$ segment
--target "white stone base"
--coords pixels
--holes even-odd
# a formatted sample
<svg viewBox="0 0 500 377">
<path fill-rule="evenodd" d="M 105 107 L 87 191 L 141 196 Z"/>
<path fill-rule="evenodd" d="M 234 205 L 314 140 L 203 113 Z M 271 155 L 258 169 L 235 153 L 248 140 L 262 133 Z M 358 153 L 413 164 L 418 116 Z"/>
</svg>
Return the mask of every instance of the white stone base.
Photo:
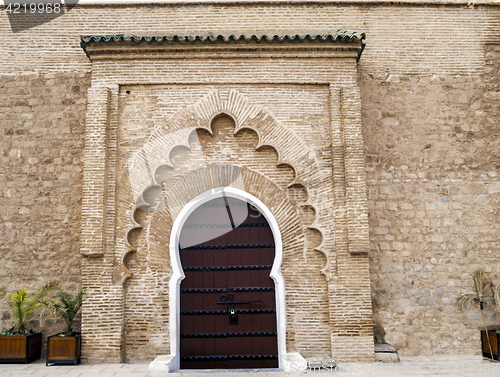
<svg viewBox="0 0 500 377">
<path fill-rule="evenodd" d="M 307 362 L 299 353 L 293 352 L 295 353 L 286 353 L 283 358 L 283 371 L 286 373 L 300 372 L 304 372 L 307 368 Z"/>
<path fill-rule="evenodd" d="M 172 366 L 172 361 L 175 357 L 171 355 L 162 355 L 157 357 L 150 363 L 149 367 L 149 371 L 154 372 L 164 372 L 168 373 L 174 371 L 172 370 L 173 364 Z"/>
<path fill-rule="evenodd" d="M 287 373 L 299 372 L 303 372 L 307 369 L 308 365 L 306 360 L 298 353 L 286 353 L 283 358 L 283 371 Z M 173 364 L 174 356 L 170 355 L 164 355 L 156 357 L 150 364 L 149 367 L 149 372 L 162 372 L 166 373 L 175 372 Z"/>
</svg>

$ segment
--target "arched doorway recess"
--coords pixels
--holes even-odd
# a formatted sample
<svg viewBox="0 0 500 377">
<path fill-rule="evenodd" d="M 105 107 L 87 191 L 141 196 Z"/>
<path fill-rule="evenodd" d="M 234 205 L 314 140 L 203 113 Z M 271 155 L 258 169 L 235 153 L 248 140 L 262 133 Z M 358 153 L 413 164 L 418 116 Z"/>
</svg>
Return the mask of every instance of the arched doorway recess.
<svg viewBox="0 0 500 377">
<path fill-rule="evenodd" d="M 223 187 L 207 191 L 190 201 L 182 210 L 173 225 L 170 243 L 170 251 L 173 268 L 173 273 L 170 283 L 170 319 L 171 351 L 174 357 L 172 364 L 173 369 L 202 369 L 275 368 L 282 367 L 285 348 L 285 316 L 284 285 L 280 270 L 282 258 L 282 241 L 278 225 L 270 211 L 260 200 L 244 191 L 229 187 Z"/>
</svg>

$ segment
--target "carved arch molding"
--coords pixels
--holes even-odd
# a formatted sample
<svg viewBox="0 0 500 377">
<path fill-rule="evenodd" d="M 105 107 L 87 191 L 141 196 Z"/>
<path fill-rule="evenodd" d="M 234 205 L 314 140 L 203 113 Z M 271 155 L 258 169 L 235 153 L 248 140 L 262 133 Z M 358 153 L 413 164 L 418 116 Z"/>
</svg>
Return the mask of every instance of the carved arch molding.
<svg viewBox="0 0 500 377">
<path fill-rule="evenodd" d="M 256 149 L 265 146 L 272 147 L 278 154 L 277 166 L 285 164 L 294 169 L 295 177 L 287 186 L 300 185 L 307 190 L 320 190 L 326 178 L 317 163 L 314 150 L 310 148 L 292 131 L 288 129 L 276 120 L 265 107 L 253 104 L 235 90 L 229 90 L 225 101 L 219 90 L 213 90 L 199 101 L 180 110 L 163 125 L 157 128 L 150 136 L 144 147 L 137 152 L 130 163 L 129 173 L 132 178 L 132 193 L 136 203 L 136 208 L 169 212 L 168 216 L 174 219 L 185 204 L 195 197 L 208 190 L 227 186 L 246 190 L 280 212 L 285 202 L 291 207 L 285 194 L 265 189 L 271 183 L 261 182 L 260 188 L 251 186 L 255 179 L 244 167 L 240 168 L 236 165 L 203 167 L 176 178 L 176 182 L 168 182 L 168 189 L 158 177 L 158 171 L 165 167 L 175 168 L 170 159 L 172 150 L 180 146 L 190 147 L 189 137 L 198 130 L 203 129 L 212 134 L 211 124 L 215 117 L 222 114 L 230 115 L 235 122 L 235 136 L 241 129 L 252 129 L 257 135 L 259 140 Z M 322 197 L 308 195 L 308 200 L 301 205 L 312 207 L 316 215 L 314 222 L 307 227 L 320 232 L 322 241 L 315 249 L 326 257 L 326 265 L 320 270 L 326 279 L 330 279 L 331 258 L 327 250 L 333 248 L 334 235 L 323 225 L 331 214 L 320 202 Z M 286 218 L 275 214 L 283 233 L 296 232 L 295 226 L 299 221 L 294 211 L 288 208 Z M 137 250 L 130 240 L 129 234 L 140 226 L 135 216 L 137 212 L 134 209 L 132 219 L 135 224 L 127 233 L 126 237 L 128 250 L 123 254 L 122 261 L 124 272 L 124 281 L 132 275 L 125 263 L 128 254 Z M 168 211 L 164 205 L 168 202 Z M 171 132 L 172 128 L 178 131 Z"/>
</svg>

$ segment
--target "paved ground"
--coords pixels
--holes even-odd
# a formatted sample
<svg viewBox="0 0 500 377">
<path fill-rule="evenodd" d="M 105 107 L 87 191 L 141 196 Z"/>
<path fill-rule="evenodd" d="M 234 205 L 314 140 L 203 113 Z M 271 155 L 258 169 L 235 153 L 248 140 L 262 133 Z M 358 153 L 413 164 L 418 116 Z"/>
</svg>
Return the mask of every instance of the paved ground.
<svg viewBox="0 0 500 377">
<path fill-rule="evenodd" d="M 185 372 L 170 374 L 148 372 L 148 364 L 86 364 L 75 366 L 50 366 L 46 367 L 44 361 L 39 361 L 25 365 L 18 364 L 0 365 L 0 377 L 19 377 L 32 376 L 43 377 L 47 376 L 82 377 L 156 377 L 160 376 L 185 377 L 207 377 L 208 375 L 220 377 L 241 377 L 248 374 L 253 374 L 259 377 L 295 377 L 315 375 L 319 376 L 360 377 L 377 376 L 390 377 L 435 376 L 446 377 L 461 377 L 465 376 L 478 377 L 489 377 L 500 376 L 500 363 L 494 363 L 478 356 L 422 356 L 418 357 L 401 357 L 401 362 L 394 364 L 375 363 L 371 364 L 346 364 L 340 365 L 334 370 L 319 370 L 307 371 L 302 373 L 258 372 L 247 371 L 238 373 L 217 371 L 207 372 Z"/>
</svg>

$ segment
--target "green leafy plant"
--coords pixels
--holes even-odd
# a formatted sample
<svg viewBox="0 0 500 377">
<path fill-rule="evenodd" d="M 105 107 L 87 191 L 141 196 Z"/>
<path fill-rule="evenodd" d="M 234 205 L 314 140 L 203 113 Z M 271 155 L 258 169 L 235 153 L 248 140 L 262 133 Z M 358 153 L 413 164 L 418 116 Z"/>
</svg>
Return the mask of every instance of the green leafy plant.
<svg viewBox="0 0 500 377">
<path fill-rule="evenodd" d="M 62 336 L 71 336 L 73 333 L 73 323 L 76 316 L 82 305 L 83 297 L 85 293 L 85 289 L 82 289 L 74 296 L 66 291 L 60 290 L 57 294 L 58 301 L 53 300 L 49 302 L 49 306 L 53 309 L 55 314 L 61 316 L 66 323 L 66 329 Z"/>
<path fill-rule="evenodd" d="M 2 332 L 0 332 L 0 335 L 5 336 L 9 336 L 14 334 L 14 329 L 15 327 L 14 326 L 12 327 L 11 328 L 2 330 Z"/>
<path fill-rule="evenodd" d="M 24 288 L 18 290 L 8 298 L 7 302 L 12 311 L 13 315 L 17 321 L 17 329 L 13 328 L 4 331 L 6 335 L 21 334 L 25 335 L 33 332 L 26 328 L 26 324 L 35 312 L 39 308 L 48 304 L 47 294 L 58 286 L 58 282 L 52 281 L 43 286 L 39 291 L 31 295 L 31 293 Z"/>
</svg>

